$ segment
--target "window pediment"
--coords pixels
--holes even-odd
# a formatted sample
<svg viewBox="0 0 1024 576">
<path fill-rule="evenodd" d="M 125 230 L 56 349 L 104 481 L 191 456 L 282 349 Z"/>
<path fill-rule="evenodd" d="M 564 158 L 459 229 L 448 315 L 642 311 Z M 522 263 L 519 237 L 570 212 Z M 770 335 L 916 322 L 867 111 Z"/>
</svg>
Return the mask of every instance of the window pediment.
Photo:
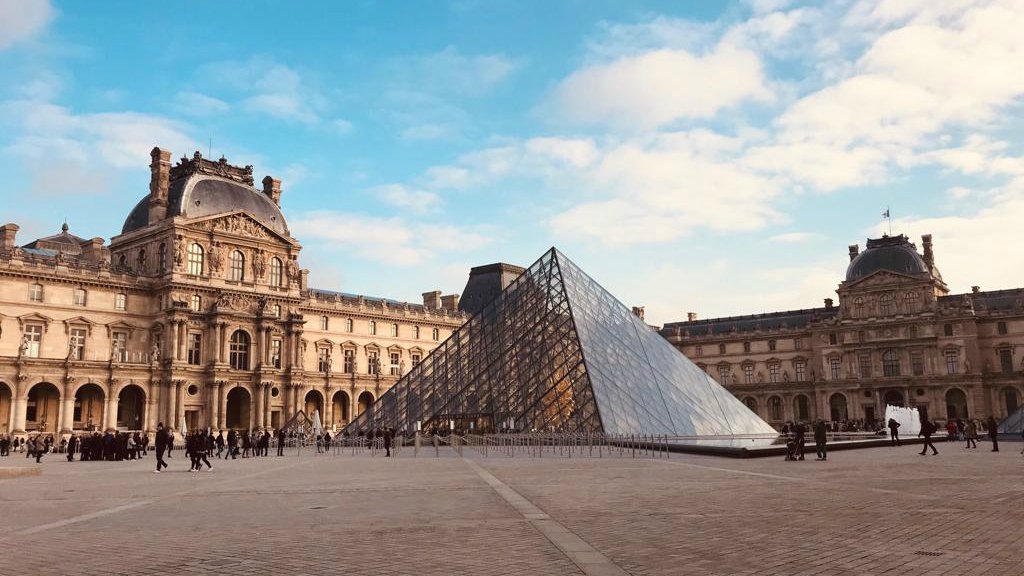
<svg viewBox="0 0 1024 576">
<path fill-rule="evenodd" d="M 19 328 L 23 330 L 26 323 L 41 323 L 44 327 L 44 331 L 48 331 L 49 324 L 53 321 L 53 319 L 40 313 L 33 312 L 33 313 L 23 315 L 18 317 L 19 324 Z"/>
<path fill-rule="evenodd" d="M 85 326 L 88 335 L 91 335 L 92 329 L 96 324 L 96 323 L 82 316 L 77 316 L 63 321 L 65 329 L 65 334 L 70 334 L 70 329 L 73 327 L 78 327 Z"/>
<path fill-rule="evenodd" d="M 112 335 L 114 331 L 127 331 L 131 335 L 137 327 L 123 321 L 119 320 L 106 325 L 108 338 Z"/>
</svg>

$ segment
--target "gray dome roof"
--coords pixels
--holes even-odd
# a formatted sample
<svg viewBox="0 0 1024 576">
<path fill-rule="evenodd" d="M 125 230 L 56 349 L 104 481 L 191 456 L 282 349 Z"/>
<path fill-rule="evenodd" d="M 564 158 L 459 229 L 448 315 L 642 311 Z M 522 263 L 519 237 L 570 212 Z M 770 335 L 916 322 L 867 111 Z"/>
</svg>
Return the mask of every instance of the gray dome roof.
<svg viewBox="0 0 1024 576">
<path fill-rule="evenodd" d="M 846 281 L 854 281 L 867 276 L 879 270 L 886 270 L 903 274 L 913 274 L 929 273 L 929 269 L 922 256 L 917 252 L 916 247 L 905 235 L 876 239 L 868 239 L 866 249 L 855 257 L 849 264 L 846 275 Z"/>
<path fill-rule="evenodd" d="M 195 174 L 188 177 L 171 182 L 168 192 L 167 217 L 181 216 L 192 219 L 240 210 L 279 234 L 290 236 L 285 218 L 279 207 L 263 193 L 240 182 L 221 177 L 203 174 Z M 147 195 L 134 208 L 127 218 L 122 229 L 123 234 L 148 226 L 149 196 Z"/>
</svg>

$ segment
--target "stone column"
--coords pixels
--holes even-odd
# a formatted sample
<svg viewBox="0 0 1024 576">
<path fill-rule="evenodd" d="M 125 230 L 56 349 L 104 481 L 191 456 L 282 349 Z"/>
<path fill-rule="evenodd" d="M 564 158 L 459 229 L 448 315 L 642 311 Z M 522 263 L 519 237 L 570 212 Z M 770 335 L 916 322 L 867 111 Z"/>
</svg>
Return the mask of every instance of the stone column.
<svg viewBox="0 0 1024 576">
<path fill-rule="evenodd" d="M 263 407 L 264 387 L 262 383 L 258 383 L 254 386 L 255 392 L 254 413 L 253 428 L 258 428 L 262 426 L 263 418 Z"/>
<path fill-rule="evenodd" d="M 73 383 L 69 381 L 65 381 L 64 390 L 62 401 L 60 433 L 69 433 L 73 430 L 74 408 Z"/>
<path fill-rule="evenodd" d="M 177 379 L 174 384 L 174 406 L 172 423 L 169 425 L 177 430 L 180 425 L 184 412 L 184 392 L 183 381 Z"/>
<path fill-rule="evenodd" d="M 323 414 L 324 421 L 323 423 L 325 428 L 334 423 L 333 420 L 333 403 L 330 396 L 330 385 L 326 384 L 323 391 L 324 397 L 324 416 Z"/>
<path fill-rule="evenodd" d="M 118 398 L 118 390 L 115 383 L 111 382 L 109 387 L 110 393 L 105 397 L 104 404 L 104 421 L 102 426 L 104 430 L 112 429 L 116 429 L 117 422 L 116 422 Z"/>
<path fill-rule="evenodd" d="M 227 324 L 222 322 L 219 326 L 219 353 L 218 362 L 223 363 L 227 362 L 229 357 L 228 351 L 228 347 Z"/>
<path fill-rule="evenodd" d="M 272 338 L 272 327 L 266 327 L 263 329 L 264 335 L 263 341 L 262 360 L 262 364 L 269 364 L 271 360 L 270 355 L 270 345 Z"/>
<path fill-rule="evenodd" d="M 224 381 L 218 381 L 217 386 L 218 416 L 218 427 L 222 430 L 226 428 L 226 393 L 224 390 Z"/>
<path fill-rule="evenodd" d="M 22 384 L 18 382 L 15 393 L 12 399 L 12 409 L 13 414 L 12 423 L 12 432 L 21 434 L 25 433 L 27 409 L 27 392 Z"/>
<path fill-rule="evenodd" d="M 207 408 L 209 425 L 213 432 L 216 432 L 219 428 L 219 399 L 217 393 L 217 386 L 216 382 L 211 382 L 207 387 Z"/>
<path fill-rule="evenodd" d="M 172 320 L 169 324 L 168 327 L 170 346 L 169 353 L 173 360 L 181 360 L 179 352 L 179 335 L 177 326 L 177 322 Z"/>
<path fill-rule="evenodd" d="M 177 330 L 178 332 L 178 346 L 177 357 L 179 361 L 184 361 L 186 358 L 187 332 L 187 323 L 184 321 L 179 321 Z"/>
</svg>

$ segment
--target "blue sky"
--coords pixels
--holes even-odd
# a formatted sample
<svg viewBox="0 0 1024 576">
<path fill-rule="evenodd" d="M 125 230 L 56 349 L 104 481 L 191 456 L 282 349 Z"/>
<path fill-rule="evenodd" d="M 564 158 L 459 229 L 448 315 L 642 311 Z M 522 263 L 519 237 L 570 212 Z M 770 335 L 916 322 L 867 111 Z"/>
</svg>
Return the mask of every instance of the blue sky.
<svg viewBox="0 0 1024 576">
<path fill-rule="evenodd" d="M 881 233 L 881 212 L 891 206 L 894 232 L 934 234 L 937 263 L 954 291 L 1024 286 L 1024 264 L 1012 255 L 1024 209 L 1021 103 L 1024 98 L 1024 4 L 1009 0 L 918 0 L 810 3 L 769 0 L 734 2 L 356 2 L 56 3 L 0 0 L 0 220 L 21 224 L 21 242 L 56 231 L 66 216 L 75 234 L 110 238 L 148 187 L 148 150 L 159 144 L 178 158 L 198 149 L 283 179 L 283 206 L 315 286 L 416 301 L 424 290 L 461 291 L 469 266 L 499 261 L 527 264 L 555 244 L 628 305 L 645 305 L 653 323 L 682 319 L 689 310 L 703 317 L 815 306 L 833 293 L 845 270 L 847 245 Z"/>
</svg>

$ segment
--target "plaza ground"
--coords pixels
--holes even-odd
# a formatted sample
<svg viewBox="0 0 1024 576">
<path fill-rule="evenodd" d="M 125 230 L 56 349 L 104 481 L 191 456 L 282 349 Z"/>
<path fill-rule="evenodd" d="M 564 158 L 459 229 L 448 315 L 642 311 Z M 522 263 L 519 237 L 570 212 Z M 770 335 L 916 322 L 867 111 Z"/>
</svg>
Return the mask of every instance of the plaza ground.
<svg viewBox="0 0 1024 576">
<path fill-rule="evenodd" d="M 670 458 L 484 457 L 467 449 L 462 458 L 449 450 L 414 459 L 409 448 L 399 457 L 288 455 L 284 457 L 213 462 L 214 472 L 191 473 L 180 450 L 165 474 L 152 474 L 153 461 L 67 463 L 60 454 L 45 457 L 41 475 L 0 480 L 0 575 L 82 574 L 487 574 L 900 575 L 1013 575 L 1024 574 L 1024 459 L 1020 443 L 1006 443 L 1000 453 L 990 453 L 988 443 L 967 451 L 960 444 L 939 443 L 940 456 L 917 456 L 918 446 L 835 452 L 828 462 L 785 462 L 780 458 L 742 460 L 675 454 Z M 33 466 L 18 454 L 0 460 L 0 467 Z"/>
</svg>

